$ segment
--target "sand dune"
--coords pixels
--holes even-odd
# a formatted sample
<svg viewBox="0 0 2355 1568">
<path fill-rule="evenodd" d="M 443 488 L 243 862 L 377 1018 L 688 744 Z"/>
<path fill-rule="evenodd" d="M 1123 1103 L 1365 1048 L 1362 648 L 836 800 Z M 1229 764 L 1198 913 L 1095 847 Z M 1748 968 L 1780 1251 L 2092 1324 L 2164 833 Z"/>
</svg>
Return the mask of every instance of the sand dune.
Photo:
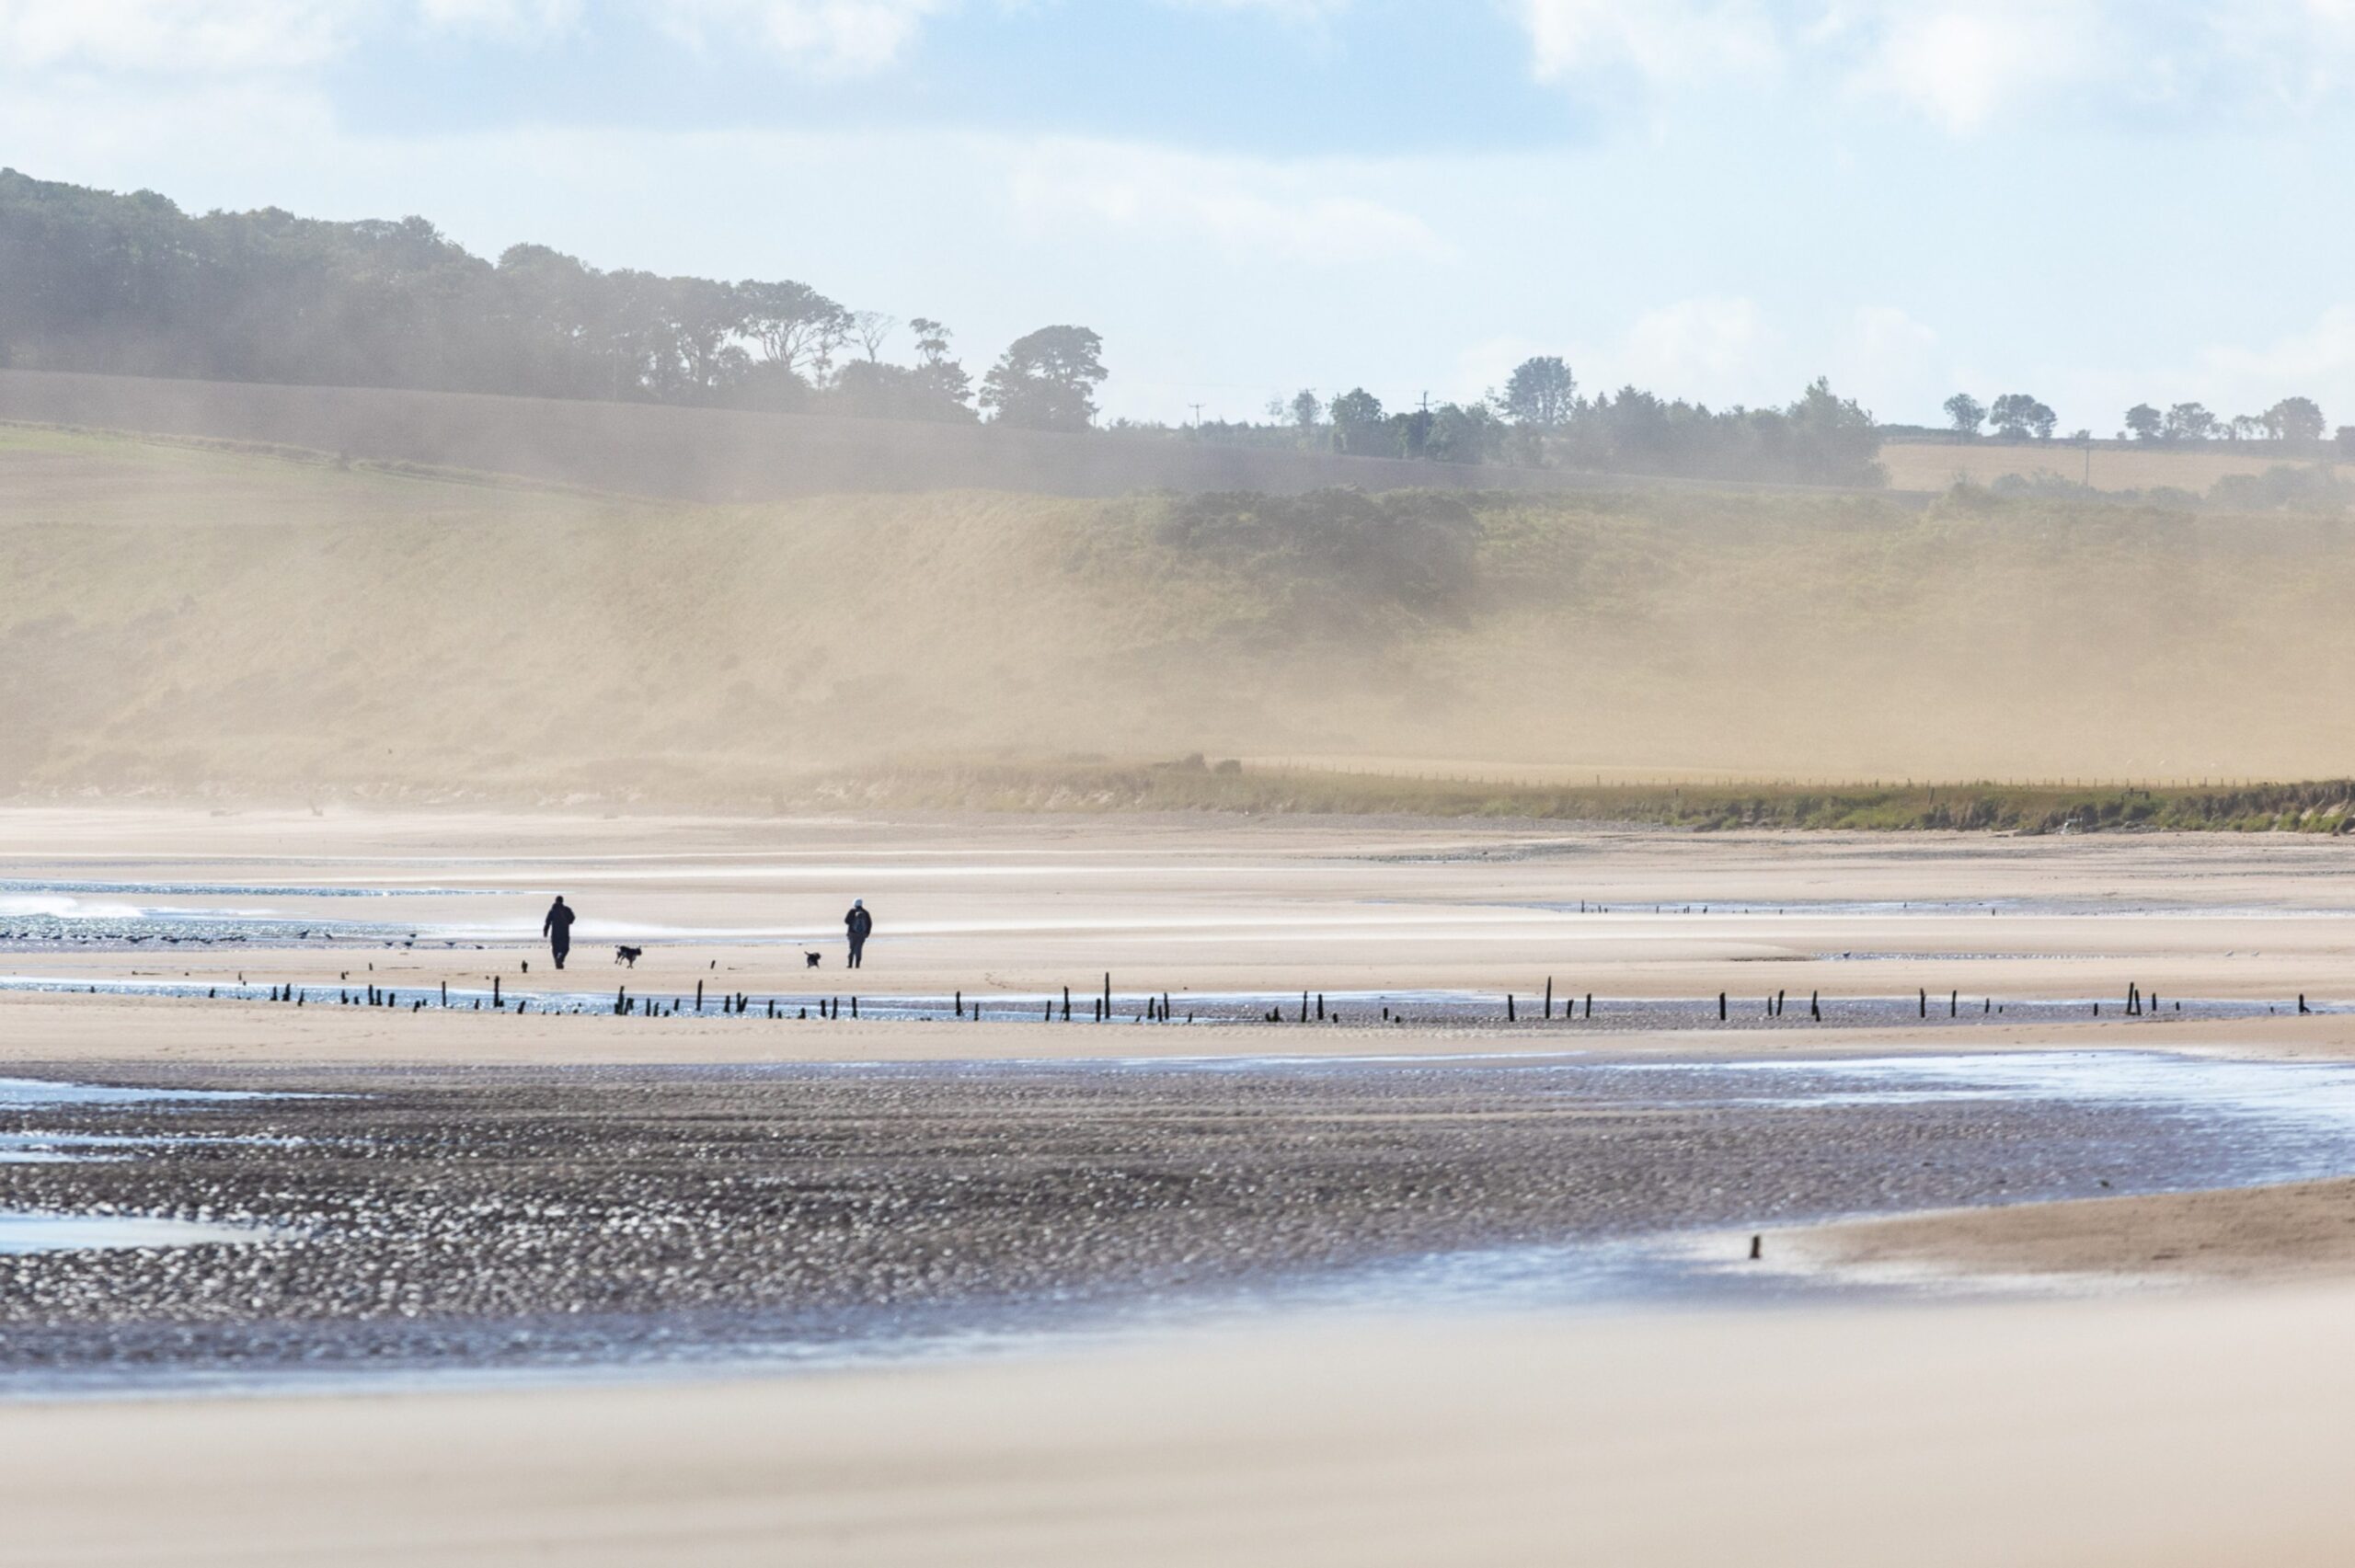
<svg viewBox="0 0 2355 1568">
<path fill-rule="evenodd" d="M 2342 770 L 2331 670 L 2349 656 L 2343 562 L 2327 521 L 1943 508 L 1924 515 L 1874 500 L 1699 495 L 1527 497 L 1369 503 L 1308 522 L 1248 503 L 1060 499 L 976 492 L 809 498 L 752 509 L 648 503 L 17 429 L 0 436 L 0 780 L 28 793 L 90 788 L 270 797 L 706 803 L 752 809 L 805 800 L 813 775 L 910 758 L 1225 755 L 1421 758 L 1809 777 L 2314 775 Z"/>
</svg>

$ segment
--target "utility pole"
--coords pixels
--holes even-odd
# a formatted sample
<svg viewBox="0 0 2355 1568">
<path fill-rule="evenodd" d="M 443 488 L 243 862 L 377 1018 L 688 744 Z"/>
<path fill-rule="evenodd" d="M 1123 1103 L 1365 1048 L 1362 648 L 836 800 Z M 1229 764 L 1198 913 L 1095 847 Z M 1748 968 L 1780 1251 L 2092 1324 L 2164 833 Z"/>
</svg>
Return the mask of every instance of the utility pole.
<svg viewBox="0 0 2355 1568">
<path fill-rule="evenodd" d="M 1421 394 L 1420 404 L 1421 412 L 1428 414 L 1430 402 L 1430 393 L 1426 391 Z"/>
<path fill-rule="evenodd" d="M 1194 416 L 1193 423 L 1198 429 L 1201 424 L 1201 411 L 1203 406 L 1201 403 L 1197 402 L 1189 405 Z"/>
</svg>

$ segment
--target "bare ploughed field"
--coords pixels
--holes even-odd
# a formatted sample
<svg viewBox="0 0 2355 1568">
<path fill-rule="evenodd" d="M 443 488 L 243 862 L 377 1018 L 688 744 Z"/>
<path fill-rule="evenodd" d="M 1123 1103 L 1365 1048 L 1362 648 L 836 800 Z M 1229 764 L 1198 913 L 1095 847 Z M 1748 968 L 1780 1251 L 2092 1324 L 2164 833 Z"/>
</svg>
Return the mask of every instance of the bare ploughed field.
<svg viewBox="0 0 2355 1568">
<path fill-rule="evenodd" d="M 1101 818 L 762 819 L 28 810 L 0 815 L 1 1082 L 23 1077 L 216 1098 L 11 1109 L 0 1132 L 0 1217 L 159 1218 L 258 1235 L 0 1256 L 0 1357 L 21 1399 L 0 1408 L 0 1506 L 26 1562 L 322 1562 L 364 1540 L 374 1561 L 426 1562 L 2162 1562 L 2338 1561 L 2347 1526 L 2332 1464 L 2355 1433 L 2332 1336 L 2355 1301 L 2355 891 L 2339 842 L 2303 837 L 1715 836 L 1502 823 Z M 1635 1288 L 1578 1299 L 1580 1260 L 1648 1249 Z M 920 1343 L 900 1359 L 774 1356 L 779 1340 Z M 561 978 L 536 934 L 555 892 L 582 911 Z M 866 969 L 845 973 L 838 921 L 854 896 L 878 916 Z"/>
</svg>

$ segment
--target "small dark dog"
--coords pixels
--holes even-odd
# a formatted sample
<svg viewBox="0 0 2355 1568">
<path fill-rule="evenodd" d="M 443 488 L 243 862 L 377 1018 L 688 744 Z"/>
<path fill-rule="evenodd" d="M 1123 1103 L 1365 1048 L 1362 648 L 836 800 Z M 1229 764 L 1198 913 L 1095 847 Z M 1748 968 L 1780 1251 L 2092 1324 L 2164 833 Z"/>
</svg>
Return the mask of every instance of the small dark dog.
<svg viewBox="0 0 2355 1568">
<path fill-rule="evenodd" d="M 644 948 L 626 945 L 617 945 L 615 952 L 615 962 L 634 969 L 635 964 L 643 955 Z"/>
<path fill-rule="evenodd" d="M 804 950 L 805 967 L 815 969 L 821 966 L 822 954 L 819 952 Z"/>
</svg>

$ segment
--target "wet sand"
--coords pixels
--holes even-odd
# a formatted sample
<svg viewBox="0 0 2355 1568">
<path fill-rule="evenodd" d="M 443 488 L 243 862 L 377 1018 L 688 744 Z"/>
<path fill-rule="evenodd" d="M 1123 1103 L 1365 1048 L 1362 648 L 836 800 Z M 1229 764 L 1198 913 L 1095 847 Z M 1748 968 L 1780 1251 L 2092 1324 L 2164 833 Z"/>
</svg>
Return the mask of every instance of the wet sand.
<svg viewBox="0 0 2355 1568">
<path fill-rule="evenodd" d="M 975 999 L 998 1021 L 1073 990 L 1082 1011 L 1109 972 L 1125 1021 L 1145 997 L 1168 996 L 1178 1013 L 1327 993 L 1359 1024 L 1378 1024 L 1384 1000 L 1443 991 L 1480 1012 L 1400 1006 L 1440 1040 L 1465 1022 L 1497 1023 L 1512 994 L 1522 1035 L 1484 1034 L 1484 1049 L 1536 1039 L 1541 993 L 1595 998 L 1615 1048 L 1640 1048 L 1660 1033 L 1731 1037 L 1697 1011 L 1723 991 L 1749 1050 L 1770 994 L 1786 999 L 1775 1034 L 1804 1031 L 1807 998 L 1820 992 L 1829 1024 L 1879 1029 L 1922 991 L 1990 1046 L 2016 1037 L 2010 1007 L 2038 1008 L 2033 1038 L 2081 1024 L 2105 1043 L 2129 1029 L 2204 1030 L 2212 1042 L 2337 1040 L 2335 1026 L 2290 1022 L 2298 1000 L 2355 1001 L 2355 889 L 2334 841 L 2234 837 L 2003 840 L 1956 836 L 1700 835 L 1463 823 L 973 818 L 893 822 L 38 811 L 0 814 L 0 973 L 62 985 L 298 986 L 315 1002 L 324 991 L 501 996 L 745 994 L 798 1009 L 837 997 Z M 988 1024 L 951 1037 L 870 1021 L 854 1037 L 819 1027 L 667 1035 L 668 1024 L 538 1025 L 424 1018 L 293 1025 L 226 999 L 207 1009 L 112 1001 L 141 1052 L 230 1049 L 244 1036 L 345 1059 L 510 1059 L 525 1051 L 648 1059 L 1266 1050 L 1263 1039 L 1132 1031 L 1122 1042 Z M 0 1037 L 64 1052 L 106 1045 L 72 1009 L 0 990 Z M 552 891 L 583 910 L 572 965 L 558 980 L 535 936 Z M 866 896 L 881 921 L 867 969 L 844 971 L 838 917 L 852 896 Z M 100 914 L 200 921 L 208 940 L 132 942 Z M 1292 1032 L 1286 1049 L 1381 1049 L 1367 1038 Z M 2129 985 L 2163 999 L 2157 1016 L 2120 1018 Z M 613 963 L 619 942 L 647 948 L 635 970 Z"/>
<path fill-rule="evenodd" d="M 233 1377 L 262 1391 L 340 1375 L 821 1365 L 1195 1323 L 1262 1311 L 1715 1299 L 1752 1306 L 1804 1297 L 1777 1271 L 1746 1265 L 1747 1231 L 1801 1219 L 2355 1172 L 2355 1073 L 2118 1054 L 2099 1067 L 2083 1058 L 1908 1058 L 1744 1064 L 1540 1058 L 718 1068 L 214 1069 L 23 1062 L 0 1088 L 0 1213 L 159 1219 L 207 1228 L 193 1242 L 0 1255 L 0 1370 L 27 1389 L 78 1392 Z M 40 1085 L 83 1066 L 109 1089 L 56 1098 Z"/>
<path fill-rule="evenodd" d="M 1534 1240 L 1578 1230 L 1629 1192 L 1699 1224 L 1761 1221 L 1778 1268 L 1792 1253 L 1902 1269 L 2141 1279 L 2178 1260 L 2207 1288 L 2128 1300 L 1453 1318 L 1380 1325 L 1287 1316 L 1263 1329 L 1108 1349 L 754 1381 L 0 1406 L 0 1486 L 17 1555 L 29 1562 L 2336 1562 L 2347 1525 L 2334 1459 L 2355 1409 L 2329 1355 L 2355 1287 L 2259 1290 L 2278 1277 L 2338 1281 L 2355 1249 L 2330 1223 L 2341 1184 L 1969 1211 L 2020 1174 L 2009 1196 L 2081 1197 L 2097 1176 L 2089 1152 L 2039 1184 L 1985 1117 L 1932 1106 L 1912 1120 L 1729 1119 L 1719 1109 L 1580 1117 L 1500 1113 L 1476 1096 L 1407 1106 L 1130 1104 L 1077 1117 L 1005 1082 L 958 1113 L 920 1094 L 893 1114 L 895 1182 L 864 1183 L 827 1145 L 824 1105 L 682 1103 L 637 1109 L 494 1085 L 494 1113 L 453 1117 L 433 1096 L 502 1067 L 1603 1051 L 1653 1060 L 2120 1047 L 2328 1062 L 2355 1054 L 2355 1014 L 2263 1015 L 2355 999 L 2355 883 L 2326 840 L 1724 837 L 1490 825 L 1074 821 L 767 822 L 166 813 L 0 814 L 0 875 L 21 882 L 465 889 L 398 902 L 420 945 L 0 942 L 0 971 L 67 979 L 268 979 L 406 988 L 546 979 L 530 934 L 560 888 L 586 911 L 576 973 L 625 979 L 600 944 L 654 933 L 633 986 L 808 995 L 803 938 L 825 939 L 849 896 L 877 906 L 883 931 L 858 987 L 869 995 L 1539 990 L 1750 1004 L 1728 1025 L 1655 1023 L 1583 1039 L 1560 1024 L 1455 1018 L 1405 1026 L 720 1021 L 0 994 L 0 1070 L 329 1089 L 397 1069 L 386 1104 L 332 1132 L 319 1105 L 285 1120 L 321 1141 L 213 1170 L 214 1218 L 264 1217 L 273 1193 L 322 1190 L 370 1219 L 361 1268 L 225 1270 L 213 1308 L 175 1253 L 17 1259 L 10 1344 L 54 1368 L 76 1312 L 280 1324 L 282 1349 L 342 1288 L 545 1308 L 548 1278 L 615 1288 L 626 1308 L 672 1300 L 661 1270 L 684 1262 L 729 1310 L 826 1303 L 794 1282 L 893 1278 L 906 1237 L 860 1218 L 880 1193 L 971 1227 L 941 1281 L 1163 1288 L 1189 1253 L 1268 1247 L 1288 1268 L 1333 1238 Z M 2129 982 L 2235 1016 L 2018 1022 L 2001 1016 L 1820 1027 L 1757 1016 L 1767 991 L 1903 998 L 1918 989 L 2052 1002 L 2120 997 Z M 544 1211 L 610 1190 L 679 1222 L 670 1234 L 598 1231 L 590 1265 L 540 1269 L 570 1216 Z M 1151 1166 L 1180 1200 L 1096 1230 L 1088 1163 L 1040 1140 L 1095 1139 L 1099 1171 Z M 0 1167 L 20 1191 L 155 1207 L 140 1166 Z M 1091 1232 L 1123 1239 L 1108 1271 L 1041 1272 L 1059 1215 L 1086 1213 Z M 1849 1206 L 1939 1212 L 1806 1237 L 1769 1220 Z M 698 1192 L 687 1177 L 721 1150 L 776 1181 Z M 73 896 L 135 903 L 290 903 L 111 890 Z M 780 1195 L 809 1222 L 763 1230 Z"/>
<path fill-rule="evenodd" d="M 865 896 L 881 922 L 859 992 L 995 996 L 1090 991 L 1108 971 L 1125 993 L 1329 993 L 1447 989 L 1534 997 L 1549 976 L 1566 991 L 1614 998 L 1911 996 L 2121 999 L 2131 983 L 2169 998 L 2220 998 L 2292 1009 L 2301 990 L 2321 1000 L 2355 968 L 2355 891 L 2342 846 L 2322 838 L 1962 838 L 1959 836 L 1700 836 L 1488 824 L 1315 824 L 1312 821 L 722 821 L 445 817 L 202 817 L 158 812 L 0 814 L 0 863 L 17 899 L 42 899 L 38 882 L 131 888 L 65 896 L 98 907 L 224 907 L 394 924 L 400 933 L 302 944 L 0 944 L 0 967 L 16 974 L 338 984 L 342 974 L 399 987 L 551 983 L 536 933 L 548 894 L 564 891 L 581 913 L 571 987 L 677 991 L 704 983 L 767 996 L 851 991 L 840 961 L 842 908 Z M 136 887 L 236 885 L 403 894 L 321 899 L 143 894 Z M 649 950 L 633 973 L 612 963 L 621 942 Z"/>
</svg>

